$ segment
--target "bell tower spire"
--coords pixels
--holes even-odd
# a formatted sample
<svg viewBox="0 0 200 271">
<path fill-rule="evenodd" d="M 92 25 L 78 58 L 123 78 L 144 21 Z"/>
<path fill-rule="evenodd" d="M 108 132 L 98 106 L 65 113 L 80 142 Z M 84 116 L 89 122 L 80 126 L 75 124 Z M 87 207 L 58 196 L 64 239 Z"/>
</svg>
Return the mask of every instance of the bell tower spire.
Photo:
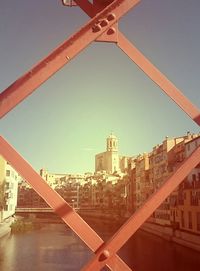
<svg viewBox="0 0 200 271">
<path fill-rule="evenodd" d="M 107 151 L 112 152 L 118 152 L 118 140 L 116 136 L 111 132 L 112 133 L 108 136 L 107 141 Z"/>
</svg>

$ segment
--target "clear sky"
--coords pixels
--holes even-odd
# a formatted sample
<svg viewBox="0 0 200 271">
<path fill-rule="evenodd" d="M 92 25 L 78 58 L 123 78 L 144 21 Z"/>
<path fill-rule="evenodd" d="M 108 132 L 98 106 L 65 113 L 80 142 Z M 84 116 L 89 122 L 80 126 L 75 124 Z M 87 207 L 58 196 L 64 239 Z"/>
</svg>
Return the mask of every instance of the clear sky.
<svg viewBox="0 0 200 271">
<path fill-rule="evenodd" d="M 161 143 L 165 136 L 171 137 L 184 135 L 189 131 L 196 133 L 200 131 L 199 127 L 183 112 L 141 71 L 130 60 L 115 44 L 94 43 L 45 83 L 27 99 L 4 117 L 0 122 L 1 133 L 33 166 L 37 170 L 43 166 L 53 172 L 79 172 L 94 171 L 94 155 L 105 150 L 105 140 L 112 130 L 119 140 L 120 154 L 133 156 L 139 153 L 151 151 L 154 145 Z M 179 0 L 142 0 L 139 4 L 120 20 L 120 30 L 194 103 L 200 108 L 200 0 L 185 1 Z M 2 91 L 32 67 L 80 27 L 90 19 L 77 7 L 73 8 L 63 7 L 60 0 L 12 0 L 0 2 L 0 91 Z"/>
</svg>

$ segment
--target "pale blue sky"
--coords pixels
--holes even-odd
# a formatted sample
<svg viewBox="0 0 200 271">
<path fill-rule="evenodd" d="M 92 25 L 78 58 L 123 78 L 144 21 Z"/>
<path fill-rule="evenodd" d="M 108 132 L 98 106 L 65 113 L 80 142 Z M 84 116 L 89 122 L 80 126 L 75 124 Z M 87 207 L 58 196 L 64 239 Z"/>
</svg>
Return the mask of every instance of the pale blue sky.
<svg viewBox="0 0 200 271">
<path fill-rule="evenodd" d="M 190 131 L 195 133 L 200 131 L 199 127 L 195 124 L 148 78 L 142 73 L 115 44 L 93 43 L 70 63 L 44 84 L 32 95 L 2 119 L 0 125 L 1 133 L 33 166 L 37 170 L 44 166 L 51 171 L 60 172 L 85 172 L 94 170 L 94 155 L 105 150 L 105 139 L 111 131 L 119 138 L 120 153 L 132 156 L 144 151 L 148 152 L 166 136 L 170 137 L 183 135 Z M 120 20 L 120 28 L 123 33 L 193 102 L 200 108 L 200 26 L 200 0 L 185 1 L 177 0 L 162 1 L 158 0 L 143 0 L 136 7 Z M 61 5 L 61 1 L 55 0 L 20 0 L 1 1 L 0 6 L 0 91 L 2 91 L 68 37 L 89 19 L 79 8 L 66 8 Z"/>
</svg>

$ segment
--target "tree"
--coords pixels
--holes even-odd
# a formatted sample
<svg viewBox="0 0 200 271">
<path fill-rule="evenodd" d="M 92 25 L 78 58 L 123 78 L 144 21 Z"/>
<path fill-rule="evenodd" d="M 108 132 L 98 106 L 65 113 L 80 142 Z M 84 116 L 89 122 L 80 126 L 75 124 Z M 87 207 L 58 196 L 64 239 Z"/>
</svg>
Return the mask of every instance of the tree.
<svg viewBox="0 0 200 271">
<path fill-rule="evenodd" d="M 1 212 L 4 208 L 6 203 L 5 198 L 5 179 L 0 185 L 0 210 Z"/>
</svg>

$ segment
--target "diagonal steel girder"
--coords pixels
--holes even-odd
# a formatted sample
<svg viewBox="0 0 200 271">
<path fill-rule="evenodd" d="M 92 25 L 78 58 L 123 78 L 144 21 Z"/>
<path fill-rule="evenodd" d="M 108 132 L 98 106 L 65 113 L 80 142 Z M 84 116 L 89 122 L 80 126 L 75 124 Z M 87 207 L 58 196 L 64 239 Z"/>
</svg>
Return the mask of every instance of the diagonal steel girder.
<svg viewBox="0 0 200 271">
<path fill-rule="evenodd" d="M 200 125 L 200 110 L 185 96 L 183 94 L 171 81 L 167 79 L 167 77 L 156 68 L 141 52 L 129 41 L 127 39 L 122 33 L 118 33 L 118 42 L 117 44 L 120 49 L 127 54 L 132 61 L 154 82 L 163 90 L 165 94 L 166 94 L 185 112 L 196 124 Z"/>
<path fill-rule="evenodd" d="M 82 240 L 94 253 L 105 243 L 92 228 L 86 223 L 66 201 L 42 179 L 42 178 L 23 158 L 1 135 L 0 137 L 0 155 L 2 155 L 6 161 L 8 161 L 12 166 L 31 186 L 47 203 L 54 211 Z M 116 254 L 112 262 L 108 263 L 107 265 L 111 270 L 120 271 L 131 271 L 127 264 Z"/>
<path fill-rule="evenodd" d="M 115 23 L 126 13 L 137 4 L 138 4 L 140 0 L 115 0 L 108 6 L 100 12 L 83 27 L 77 32 L 63 43 L 49 55 L 27 73 L 17 80 L 0 94 L 0 118 L 1 118 L 29 95 L 56 72 L 60 69 L 79 53 L 103 33 L 107 30 Z M 99 25 L 104 19 L 104 23 L 99 27 Z"/>
<path fill-rule="evenodd" d="M 200 110 L 185 96 L 183 94 L 171 81 L 152 64 L 133 44 L 118 30 L 118 38 L 116 42 L 118 46 L 144 73 L 155 83 L 186 113 L 196 124 L 200 125 Z M 95 6 L 91 4 L 88 0 L 74 0 L 80 7 L 88 16 L 93 17 L 96 11 Z"/>
<path fill-rule="evenodd" d="M 195 167 L 200 163 L 200 145 L 175 171 L 162 185 L 143 205 L 140 209 L 139 208 L 110 239 L 101 247 L 96 255 L 86 265 L 81 271 L 91 271 L 96 270 L 101 268 L 107 263 L 112 263 L 112 257 L 127 241 L 139 228 L 159 206 L 175 189 L 191 171 Z M 106 255 L 110 255 L 102 261 L 100 261 L 103 251 L 105 255 L 106 250 Z"/>
<path fill-rule="evenodd" d="M 124 0 L 115 0 L 110 6 L 106 7 L 103 11 L 99 12 L 97 16 L 87 24 L 79 31 L 69 39 L 62 44 L 47 57 L 27 73 L 15 82 L 3 92 L 0 95 L 0 118 L 1 118 L 34 91 L 39 86 L 64 65 L 94 40 L 103 33 L 131 8 L 137 4 L 140 0 L 134 0 L 130 1 Z M 34 169 L 29 176 L 33 178 L 36 182 L 36 190 L 41 196 L 40 184 L 44 188 L 43 193 L 43 198 L 47 201 L 49 205 L 53 204 L 55 210 L 62 218 L 79 236 L 94 252 L 103 244 L 103 240 L 80 218 L 76 212 L 72 210 L 68 204 L 54 191 L 53 192 L 47 184 L 47 187 L 42 179 L 34 179 Z M 131 270 L 116 254 L 114 261 L 108 265 L 113 270 Z M 100 23 L 106 18 L 107 25 L 103 24 L 100 29 L 96 30 L 96 25 Z M 29 174 L 30 167 L 26 168 L 28 164 L 22 162 L 26 173 Z M 35 187 L 31 181 L 29 178 L 31 186 Z M 49 195 L 52 195 L 52 201 L 50 200 Z M 65 213 L 66 211 L 68 215 L 66 220 Z M 16 161 L 20 161 L 20 155 Z M 15 169 L 15 164 L 11 163 Z M 109 20 L 108 15 L 111 15 Z M 9 153 L 8 148 L 6 153 Z M 14 157 L 14 152 L 11 153 Z M 77 225 L 82 226 L 77 228 Z M 20 166 L 20 163 L 16 164 Z M 10 160 L 4 158 L 8 161 Z M 3 138 L 1 138 L 2 142 Z"/>
<path fill-rule="evenodd" d="M 192 169 L 200 163 L 200 147 L 193 152 L 176 170 L 166 181 L 146 202 L 141 208 L 132 215 L 129 219 L 115 234 L 108 242 L 104 243 L 102 240 L 72 208 L 69 204 L 65 202 L 63 198 L 52 189 L 41 177 L 38 173 L 34 171 L 30 165 L 8 144 L 1 136 L 0 139 L 0 153 L 33 188 L 64 221 L 64 222 L 70 226 L 73 230 L 96 254 L 94 258 L 82 269 L 82 271 L 99 270 L 106 265 L 116 271 L 132 270 L 115 254 L 136 231 L 153 212 L 170 194 L 182 181 L 190 172 Z"/>
<path fill-rule="evenodd" d="M 114 18 L 108 24 L 97 31 L 95 29 L 95 25 L 106 18 L 111 12 L 108 8 L 112 6 L 112 14 L 116 7 L 114 3 L 119 3 L 120 7 L 119 11 L 125 7 L 127 12 L 127 6 L 123 6 L 121 2 L 127 2 L 126 4 L 131 4 L 127 1 L 115 1 L 108 7 L 107 7 L 97 15 L 84 27 L 67 41 L 60 46 L 51 54 L 30 71 L 12 85 L 0 95 L 0 117 L 3 116 L 29 95 L 41 84 L 49 78 L 53 74 L 63 66 L 72 58 L 76 55 L 90 43 L 99 37 L 123 15 L 117 16 L 114 12 Z M 127 240 L 136 230 L 131 231 L 130 226 L 136 223 L 137 229 L 159 205 L 164 200 L 162 192 L 162 188 L 160 194 L 152 196 L 153 201 L 145 204 L 138 212 L 133 215 L 111 239 L 108 243 L 103 244 L 103 242 L 97 235 L 95 238 L 96 242 L 102 241 L 101 245 L 95 250 L 97 256 L 90 261 L 84 270 L 98 270 L 106 264 L 113 270 L 130 270 L 115 253 Z M 200 117 L 199 110 L 164 76 L 121 34 L 119 35 L 118 46 L 156 83 L 198 124 L 200 124 Z M 53 195 L 53 204 L 60 203 L 60 207 L 55 205 L 56 212 L 61 216 L 63 220 L 73 224 L 80 220 L 81 225 L 84 225 L 86 233 L 83 238 L 86 243 L 88 239 L 87 230 L 91 233 L 89 226 L 83 221 L 80 218 L 62 198 L 56 196 L 56 191 L 51 191 L 50 195 Z M 183 163 L 181 170 L 189 170 L 187 175 L 193 167 L 196 156 Z M 87 0 L 74 0 L 80 4 L 84 5 L 84 11 L 90 10 L 90 16 L 94 16 L 94 11 Z M 182 181 L 182 175 L 175 172 L 178 184 Z M 21 157 L 19 155 L 17 159 L 17 166 L 13 164 L 14 168 L 21 166 L 19 162 Z M 171 188 L 173 185 L 173 175 L 168 181 Z M 5 141 L 0 137 L 1 142 L 0 146 L 4 146 Z M 75 233 L 81 229 L 75 225 Z M 34 176 L 34 171 L 31 171 L 30 179 Z M 44 189 L 49 192 L 52 189 L 48 187 Z M 44 199 L 49 200 L 47 193 Z M 156 198 L 160 202 L 157 206 Z M 105 10 L 109 13 L 102 14 Z M 41 191 L 39 186 L 36 191 Z M 91 42 L 91 34 L 94 36 Z M 42 183 L 37 181 L 37 185 Z M 23 166 L 27 169 L 26 164 Z M 7 147 L 10 145 L 7 142 Z M 90 239 L 89 243 L 92 244 Z M 5 151 L 8 153 L 8 149 Z M 122 235 L 124 234 L 126 238 Z"/>
</svg>

